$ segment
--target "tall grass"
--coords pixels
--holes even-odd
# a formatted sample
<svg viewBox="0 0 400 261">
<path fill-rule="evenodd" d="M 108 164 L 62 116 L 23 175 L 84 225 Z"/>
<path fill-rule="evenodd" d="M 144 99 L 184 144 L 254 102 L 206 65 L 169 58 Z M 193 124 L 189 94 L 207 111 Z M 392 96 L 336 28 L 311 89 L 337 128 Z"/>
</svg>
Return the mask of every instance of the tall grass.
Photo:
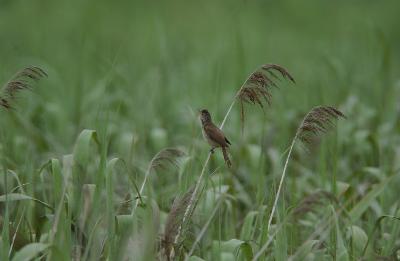
<svg viewBox="0 0 400 261">
<path fill-rule="evenodd" d="M 0 2 L 0 29 L 4 39 L 0 43 L 0 81 L 4 83 L 0 98 L 0 194 L 1 260 L 211 260 L 398 260 L 400 215 L 397 192 L 400 148 L 398 107 L 399 33 L 397 22 L 399 3 L 394 1 L 360 3 L 356 1 L 328 3 L 314 0 L 300 3 L 293 1 L 264 2 L 256 1 L 151 2 L 147 1 L 17 1 Z M 227 169 L 220 154 L 207 155 L 208 145 L 201 139 L 199 122 L 194 112 L 199 107 L 210 109 L 231 141 L 232 169 Z M 347 115 L 347 120 L 338 122 L 332 133 L 320 141 L 314 139 L 313 130 L 319 133 L 324 128 L 315 121 L 304 121 L 308 111 L 317 104 L 333 104 Z M 275 65 L 266 65 L 247 75 L 255 65 L 276 60 L 291 72 Z M 306 145 L 300 141 L 313 141 Z"/>
</svg>

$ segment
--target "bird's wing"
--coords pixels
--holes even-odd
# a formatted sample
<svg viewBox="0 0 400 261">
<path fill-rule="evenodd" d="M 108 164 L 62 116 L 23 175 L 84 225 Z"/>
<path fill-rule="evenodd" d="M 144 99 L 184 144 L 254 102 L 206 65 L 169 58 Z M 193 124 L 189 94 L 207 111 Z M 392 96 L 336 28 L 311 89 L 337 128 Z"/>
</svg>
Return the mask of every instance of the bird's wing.
<svg viewBox="0 0 400 261">
<path fill-rule="evenodd" d="M 228 144 L 230 144 L 225 137 L 225 136 L 221 130 L 217 127 L 214 125 L 208 125 L 204 127 L 206 132 L 210 139 L 217 143 L 222 147 L 228 147 Z"/>
</svg>

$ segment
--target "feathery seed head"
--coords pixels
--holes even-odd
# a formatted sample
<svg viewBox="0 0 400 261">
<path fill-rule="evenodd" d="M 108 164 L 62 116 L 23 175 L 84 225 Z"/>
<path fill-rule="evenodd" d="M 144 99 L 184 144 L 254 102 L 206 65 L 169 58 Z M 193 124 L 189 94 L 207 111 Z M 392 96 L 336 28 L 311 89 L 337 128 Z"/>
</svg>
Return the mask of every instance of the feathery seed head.
<svg viewBox="0 0 400 261">
<path fill-rule="evenodd" d="M 291 81 L 295 83 L 294 79 L 285 68 L 275 64 L 265 64 L 260 67 L 252 73 L 243 85 L 238 94 L 236 98 L 240 101 L 241 107 L 241 119 L 243 124 L 245 115 L 244 110 L 244 103 L 256 104 L 263 108 L 265 103 L 269 105 L 271 104 L 272 95 L 271 91 L 271 87 L 278 87 L 277 83 L 273 80 L 281 80 L 275 73 L 276 72 L 280 73 L 282 77 Z"/>
<path fill-rule="evenodd" d="M 3 87 L 0 94 L 0 106 L 1 106 L 7 109 L 11 109 L 12 107 L 11 102 L 16 99 L 16 94 L 20 91 L 26 89 L 30 89 L 33 83 L 44 77 L 47 77 L 47 73 L 41 68 L 35 66 L 31 66 L 23 69 L 19 72 L 6 83 Z"/>
<path fill-rule="evenodd" d="M 312 136 L 318 136 L 323 133 L 326 133 L 330 129 L 336 125 L 334 121 L 340 118 L 346 118 L 344 114 L 336 108 L 329 106 L 317 106 L 312 109 L 304 118 L 301 124 L 297 130 L 297 136 L 303 143 L 308 144 L 312 143 Z"/>
</svg>

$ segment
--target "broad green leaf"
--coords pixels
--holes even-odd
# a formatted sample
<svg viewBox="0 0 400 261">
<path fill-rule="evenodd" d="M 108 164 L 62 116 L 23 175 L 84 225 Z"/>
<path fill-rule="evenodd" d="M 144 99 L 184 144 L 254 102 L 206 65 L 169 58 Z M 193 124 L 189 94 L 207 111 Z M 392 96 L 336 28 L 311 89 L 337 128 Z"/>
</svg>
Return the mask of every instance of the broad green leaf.
<svg viewBox="0 0 400 261">
<path fill-rule="evenodd" d="M 116 229 L 117 233 L 119 236 L 129 231 L 131 228 L 133 224 L 134 219 L 132 215 L 117 215 L 116 218 Z"/>
<path fill-rule="evenodd" d="M 116 260 L 122 260 L 126 250 L 129 240 L 129 239 L 133 234 L 133 227 L 136 216 L 128 215 L 117 215 L 115 218 L 117 240 L 116 240 L 118 248 L 117 257 L 119 258 Z"/>
<path fill-rule="evenodd" d="M 189 261 L 205 261 L 205 260 L 197 256 L 191 256 L 189 259 Z"/>
<path fill-rule="evenodd" d="M 32 243 L 28 245 L 27 245 L 17 252 L 14 256 L 12 260 L 13 261 L 27 261 L 31 260 L 37 256 L 42 252 L 46 250 L 50 246 L 49 244 L 37 243 Z"/>
<path fill-rule="evenodd" d="M 247 260 L 252 260 L 253 256 L 254 256 L 253 252 L 253 248 L 252 247 L 249 243 L 245 242 L 242 245 L 241 243 L 240 250 L 242 254 L 246 261 Z"/>
<path fill-rule="evenodd" d="M 75 144 L 73 154 L 72 177 L 72 184 L 67 188 L 71 190 L 69 193 L 69 205 L 72 211 L 73 215 L 78 216 L 80 215 L 80 211 L 82 207 L 82 202 L 81 198 L 82 194 L 82 187 L 86 178 L 89 174 L 87 170 L 88 168 L 90 158 L 95 158 L 91 154 L 91 149 L 92 141 L 97 145 L 96 148 L 100 151 L 100 144 L 98 140 L 96 131 L 92 130 L 88 130 L 84 129 L 79 135 Z M 92 183 L 98 184 L 101 176 L 101 174 L 94 177 L 92 177 L 96 180 Z"/>
<path fill-rule="evenodd" d="M 79 164 L 83 164 L 87 162 L 90 154 L 90 144 L 92 140 L 99 146 L 99 142 L 97 136 L 97 132 L 93 130 L 89 130 L 85 129 L 79 135 L 74 148 L 74 154 L 73 152 L 74 158 L 74 162 Z"/>
<path fill-rule="evenodd" d="M 242 229 L 241 228 L 240 238 L 244 240 L 251 240 L 253 229 L 258 213 L 258 211 L 250 211 L 246 216 L 243 222 Z"/>
<path fill-rule="evenodd" d="M 242 255 L 245 259 L 246 260 L 251 260 L 253 257 L 253 252 L 252 248 L 250 244 L 242 240 L 236 239 L 232 239 L 228 241 L 226 241 L 221 243 L 221 252 L 234 253 L 236 257 L 237 256 Z"/>
<path fill-rule="evenodd" d="M 350 187 L 351 186 L 347 183 L 339 181 L 337 181 L 337 195 L 335 196 L 339 197 L 343 195 Z"/>
<path fill-rule="evenodd" d="M 234 254 L 229 252 L 221 252 L 220 255 L 220 261 L 236 261 L 236 258 Z"/>
<path fill-rule="evenodd" d="M 394 176 L 390 176 L 382 181 L 382 182 L 376 185 L 362 198 L 352 209 L 349 213 L 349 215 L 352 221 L 353 222 L 357 221 L 361 216 L 368 208 L 375 198 L 379 196 L 384 190 L 393 177 Z"/>
<path fill-rule="evenodd" d="M 311 255 L 315 249 L 320 243 L 320 241 L 316 240 L 308 240 L 302 244 L 296 251 L 296 253 L 293 257 L 292 255 L 289 260 L 309 260 L 310 253 Z"/>
<path fill-rule="evenodd" d="M 113 177 L 115 169 L 115 166 L 119 160 L 118 158 L 113 158 L 107 163 L 106 170 L 106 188 L 107 198 L 106 202 L 107 210 L 108 237 L 108 249 L 109 253 L 108 254 L 109 258 L 113 259 L 117 256 L 116 247 L 115 222 L 115 213 L 113 201 Z"/>
<path fill-rule="evenodd" d="M 344 239 L 343 239 L 337 214 L 333 206 L 330 206 L 335 223 L 336 231 L 336 257 L 338 261 L 348 261 L 349 259 L 348 251 L 347 250 L 344 244 Z"/>
<path fill-rule="evenodd" d="M 365 246 L 368 240 L 368 236 L 367 235 L 362 228 L 354 225 L 349 227 L 348 228 L 348 234 L 351 239 L 352 247 L 355 252 L 358 255 L 355 257 L 360 257 Z"/>
<path fill-rule="evenodd" d="M 60 202 L 63 190 L 63 184 L 64 182 L 61 167 L 60 161 L 57 159 L 51 159 L 50 162 L 51 171 L 53 178 L 53 188 L 55 199 L 55 204 L 59 204 Z"/>
<path fill-rule="evenodd" d="M 48 259 L 53 260 L 58 260 L 62 259 L 66 260 L 70 259 L 70 252 L 64 249 L 71 249 L 71 243 L 69 239 L 71 238 L 71 231 L 67 228 L 71 228 L 71 224 L 70 219 L 66 216 L 68 215 L 65 207 L 66 187 L 68 185 L 67 178 L 62 174 L 67 173 L 67 164 L 63 164 L 64 170 L 61 166 L 60 160 L 56 159 L 49 159 L 49 165 L 50 171 L 52 178 L 53 201 L 55 212 L 51 219 L 52 221 L 52 229 L 41 237 L 41 242 L 49 242 L 52 246 L 49 250 Z M 66 158 L 71 158 L 71 156 L 64 156 L 64 163 Z M 55 223 L 55 218 L 58 221 Z"/>
<path fill-rule="evenodd" d="M 226 241 L 221 243 L 221 250 L 224 251 L 229 252 L 233 252 L 237 250 L 241 245 L 241 244 L 245 243 L 244 241 L 236 239 L 232 239 L 228 241 Z"/>
<path fill-rule="evenodd" d="M 224 185 L 223 185 L 219 187 L 217 186 L 213 188 L 208 189 L 205 194 L 203 205 L 204 206 L 203 208 L 204 214 L 208 215 L 211 214 L 212 210 L 213 210 L 216 203 L 220 197 L 228 191 L 229 187 L 230 186 Z"/>
</svg>

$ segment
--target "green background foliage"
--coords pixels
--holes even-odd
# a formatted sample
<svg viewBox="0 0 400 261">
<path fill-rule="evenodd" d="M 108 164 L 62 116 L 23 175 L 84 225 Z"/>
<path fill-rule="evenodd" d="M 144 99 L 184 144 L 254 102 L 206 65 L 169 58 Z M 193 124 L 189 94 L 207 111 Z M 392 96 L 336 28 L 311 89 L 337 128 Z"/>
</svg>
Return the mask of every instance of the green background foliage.
<svg viewBox="0 0 400 261">
<path fill-rule="evenodd" d="M 197 180 L 209 148 L 202 139 L 197 113 L 199 108 L 208 108 L 217 124 L 221 122 L 235 94 L 250 73 L 263 63 L 274 63 L 285 66 L 297 81 L 295 85 L 283 80 L 273 92 L 272 105 L 261 110 L 255 106 L 246 106 L 246 122 L 242 133 L 240 119 L 240 107 L 236 105 L 223 130 L 233 145 L 230 151 L 234 167 L 228 171 L 219 152 L 212 156 L 205 188 L 193 217 L 185 244 L 188 252 L 211 216 L 211 221 L 191 260 L 248 260 L 268 241 L 265 228 L 288 147 L 304 115 L 315 105 L 331 105 L 339 108 L 348 118 L 306 153 L 300 146 L 295 148 L 274 222 L 275 239 L 262 257 L 266 260 L 285 260 L 290 257 L 296 260 L 356 260 L 361 257 L 395 256 L 400 246 L 399 202 L 398 197 L 400 158 L 400 69 L 400 1 L 207 1 L 117 1 L 95 0 L 41 1 L 1 0 L 0 5 L 0 81 L 5 83 L 17 70 L 30 65 L 38 65 L 50 75 L 19 97 L 14 111 L 0 110 L 0 154 L 2 167 L 0 184 L 2 236 L 1 260 L 14 257 L 16 261 L 37 256 L 54 260 L 67 260 L 77 255 L 86 260 L 106 259 L 117 260 L 127 255 L 136 260 L 148 260 L 158 255 L 155 244 L 162 233 L 166 218 L 175 197 L 183 194 Z M 187 153 L 178 170 L 170 167 L 152 170 L 143 194 L 145 202 L 134 209 L 137 188 L 143 180 L 151 158 L 164 147 L 179 147 Z M 289 212 L 301 206 L 303 198 L 321 190 L 331 193 L 338 200 L 321 202 L 296 219 Z M 318 230 L 318 221 L 331 220 L 324 232 Z M 53 234 L 55 222 L 59 229 Z M 320 236 L 311 238 L 313 231 Z"/>
</svg>

